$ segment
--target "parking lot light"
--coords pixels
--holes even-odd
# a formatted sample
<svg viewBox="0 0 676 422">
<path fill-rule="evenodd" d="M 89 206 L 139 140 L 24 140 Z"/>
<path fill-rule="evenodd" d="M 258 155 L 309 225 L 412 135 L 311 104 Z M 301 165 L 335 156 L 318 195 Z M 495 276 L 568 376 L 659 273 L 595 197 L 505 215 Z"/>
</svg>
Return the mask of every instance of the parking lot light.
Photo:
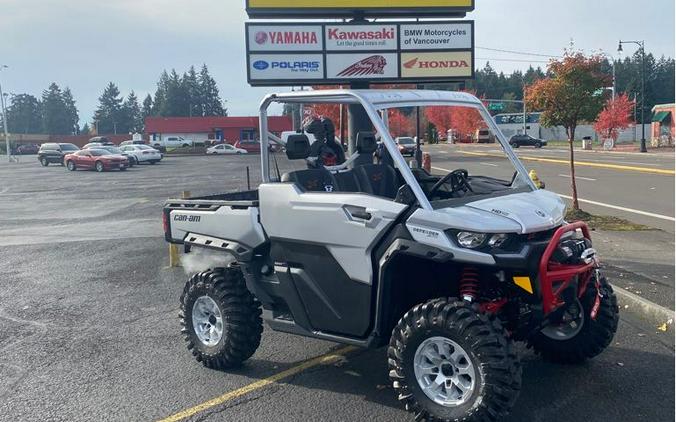
<svg viewBox="0 0 676 422">
<path fill-rule="evenodd" d="M 7 158 L 8 162 L 12 162 L 12 158 L 10 148 L 10 146 L 7 119 L 6 115 L 5 100 L 5 96 L 3 95 L 1 83 L 0 84 L 0 106 L 2 114 L 3 125 L 5 141 Z M 0 71 L 9 67 L 3 64 L 4 65 L 0 65 Z"/>
<path fill-rule="evenodd" d="M 642 97 L 641 104 L 641 114 L 642 134 L 640 146 L 640 152 L 647 152 L 645 134 L 645 90 L 646 71 L 645 60 L 645 54 L 644 41 L 621 41 L 620 39 L 618 46 L 618 53 L 621 53 L 623 50 L 622 44 L 637 44 L 640 48 L 642 61 L 641 82 L 641 93 Z"/>
</svg>

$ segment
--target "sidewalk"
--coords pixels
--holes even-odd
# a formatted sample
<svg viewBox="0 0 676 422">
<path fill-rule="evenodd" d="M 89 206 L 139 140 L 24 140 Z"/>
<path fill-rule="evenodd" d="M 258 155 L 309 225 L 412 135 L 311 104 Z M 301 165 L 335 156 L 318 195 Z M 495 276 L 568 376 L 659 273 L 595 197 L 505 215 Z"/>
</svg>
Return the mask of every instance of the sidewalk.
<svg viewBox="0 0 676 422">
<path fill-rule="evenodd" d="M 594 248 L 598 251 L 604 271 L 611 283 L 618 288 L 622 288 L 640 297 L 672 310 L 674 310 L 674 285 L 675 281 L 674 260 L 674 235 L 660 230 L 615 232 L 597 230 L 592 233 Z"/>
</svg>

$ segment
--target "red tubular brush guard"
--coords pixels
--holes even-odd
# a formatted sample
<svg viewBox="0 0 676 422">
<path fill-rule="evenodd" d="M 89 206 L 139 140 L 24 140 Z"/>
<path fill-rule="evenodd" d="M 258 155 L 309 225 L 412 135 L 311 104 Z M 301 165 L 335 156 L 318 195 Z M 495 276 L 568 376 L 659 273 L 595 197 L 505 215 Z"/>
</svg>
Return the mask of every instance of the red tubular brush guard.
<svg viewBox="0 0 676 422">
<path fill-rule="evenodd" d="M 550 262 L 551 257 L 558 246 L 562 236 L 566 233 L 581 229 L 584 237 L 591 240 L 589 229 L 586 223 L 582 222 L 574 222 L 561 227 L 556 230 L 542 256 L 540 261 L 539 272 L 540 288 L 542 297 L 544 314 L 545 316 L 564 304 L 560 297 L 561 293 L 579 276 L 578 296 L 584 292 L 596 265 L 594 261 L 587 264 L 575 264 L 573 265 Z M 560 283 L 555 290 L 554 283 Z"/>
</svg>

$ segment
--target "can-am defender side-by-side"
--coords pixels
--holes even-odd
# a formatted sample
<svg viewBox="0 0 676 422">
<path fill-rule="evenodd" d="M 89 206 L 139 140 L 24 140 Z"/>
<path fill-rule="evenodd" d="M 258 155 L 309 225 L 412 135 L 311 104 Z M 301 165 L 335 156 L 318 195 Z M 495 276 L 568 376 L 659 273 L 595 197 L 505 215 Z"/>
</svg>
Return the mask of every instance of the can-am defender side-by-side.
<svg viewBox="0 0 676 422">
<path fill-rule="evenodd" d="M 186 252 L 201 247 L 232 257 L 233 263 L 225 268 L 213 268 L 193 275 L 186 284 L 181 299 L 181 322 L 189 350 L 207 367 L 224 368 L 239 364 L 255 353 L 261 339 L 263 319 L 274 330 L 370 348 L 387 346 L 389 376 L 399 400 L 419 419 L 447 421 L 494 421 L 505 415 L 515 402 L 521 385 L 521 367 L 512 342 L 524 341 L 548 361 L 575 363 L 596 356 L 610 344 L 618 325 L 618 309 L 613 290 L 600 273 L 586 224 L 564 222 L 564 204 L 557 195 L 537 188 L 480 101 L 474 96 L 456 92 L 377 90 L 328 90 L 267 95 L 260 108 L 262 184 L 255 190 L 168 201 L 163 213 L 167 241 L 183 245 Z M 485 176 L 459 168 L 441 176 L 408 166 L 388 130 L 387 109 L 429 106 L 470 107 L 478 112 L 503 148 L 511 180 Z M 358 134 L 350 157 L 341 157 L 330 120 L 308 125 L 316 140 L 312 145 L 304 132 L 286 138 L 286 156 L 307 168 L 276 175 L 271 172 L 266 110 L 271 103 L 342 104 L 362 106 L 375 130 Z M 382 143 L 381 164 L 372 164 L 378 137 Z"/>
</svg>

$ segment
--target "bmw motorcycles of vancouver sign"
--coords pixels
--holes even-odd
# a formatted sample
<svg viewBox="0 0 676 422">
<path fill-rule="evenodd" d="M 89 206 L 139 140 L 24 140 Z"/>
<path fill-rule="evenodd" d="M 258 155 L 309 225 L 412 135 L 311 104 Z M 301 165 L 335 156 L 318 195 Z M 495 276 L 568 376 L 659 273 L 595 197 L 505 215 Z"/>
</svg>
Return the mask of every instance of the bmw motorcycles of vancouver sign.
<svg viewBox="0 0 676 422">
<path fill-rule="evenodd" d="M 246 23 L 247 63 L 248 82 L 253 86 L 346 83 L 356 80 L 367 80 L 375 83 L 400 82 L 426 82 L 471 79 L 474 75 L 474 21 L 431 21 L 422 23 L 411 22 L 339 23 Z"/>
</svg>

